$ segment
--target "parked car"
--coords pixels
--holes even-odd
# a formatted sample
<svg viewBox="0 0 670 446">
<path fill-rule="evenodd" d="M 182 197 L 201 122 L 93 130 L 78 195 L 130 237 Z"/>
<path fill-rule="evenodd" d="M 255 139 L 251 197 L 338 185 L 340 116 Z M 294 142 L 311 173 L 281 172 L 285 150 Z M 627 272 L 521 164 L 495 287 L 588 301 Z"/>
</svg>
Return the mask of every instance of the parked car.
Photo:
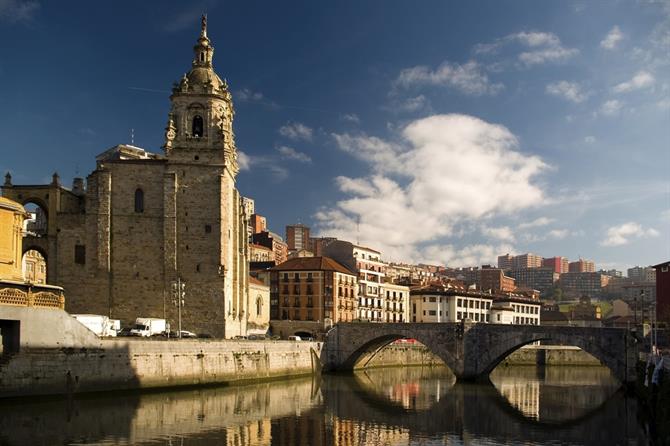
<svg viewBox="0 0 670 446">
<path fill-rule="evenodd" d="M 131 333 L 131 328 L 129 327 L 125 327 L 118 331 L 117 336 L 120 337 L 126 337 L 135 336 L 135 335 Z"/>
<path fill-rule="evenodd" d="M 265 340 L 266 338 L 267 337 L 263 334 L 250 334 L 252 335 L 248 335 L 247 339 L 252 340 Z"/>
<path fill-rule="evenodd" d="M 238 335 L 233 337 L 234 340 L 246 340 L 247 338 L 247 336 Z"/>
<path fill-rule="evenodd" d="M 288 336 L 288 340 L 291 341 L 301 341 L 301 337 L 299 336 L 291 335 L 293 336 Z"/>
<path fill-rule="evenodd" d="M 197 336 L 195 333 L 185 330 L 181 330 L 181 338 L 197 338 Z"/>
</svg>

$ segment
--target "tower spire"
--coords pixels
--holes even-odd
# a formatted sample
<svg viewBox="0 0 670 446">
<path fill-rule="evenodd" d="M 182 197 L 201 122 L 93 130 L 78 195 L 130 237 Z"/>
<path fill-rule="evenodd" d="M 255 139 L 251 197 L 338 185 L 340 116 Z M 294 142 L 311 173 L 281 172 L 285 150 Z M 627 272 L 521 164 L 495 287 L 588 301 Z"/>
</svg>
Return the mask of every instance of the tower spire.
<svg viewBox="0 0 670 446">
<path fill-rule="evenodd" d="M 201 18 L 201 32 L 200 37 L 203 38 L 207 39 L 207 15 L 208 14 L 204 13 Z"/>
<path fill-rule="evenodd" d="M 207 35 L 207 15 L 203 14 L 201 18 L 201 28 L 200 35 L 194 49 L 195 58 L 194 56 L 193 66 L 200 66 L 208 68 L 212 67 L 213 48 Z"/>
</svg>

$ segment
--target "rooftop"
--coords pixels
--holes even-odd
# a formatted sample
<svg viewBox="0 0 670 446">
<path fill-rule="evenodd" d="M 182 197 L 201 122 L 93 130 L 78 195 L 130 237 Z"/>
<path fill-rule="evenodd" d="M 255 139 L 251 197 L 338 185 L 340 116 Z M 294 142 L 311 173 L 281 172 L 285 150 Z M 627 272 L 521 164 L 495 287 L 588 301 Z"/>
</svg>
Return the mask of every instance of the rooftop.
<svg viewBox="0 0 670 446">
<path fill-rule="evenodd" d="M 351 275 L 357 275 L 336 261 L 328 257 L 320 256 L 318 257 L 298 257 L 290 259 L 285 262 L 270 269 L 270 271 L 313 271 L 320 270 L 340 272 L 341 273 Z"/>
</svg>

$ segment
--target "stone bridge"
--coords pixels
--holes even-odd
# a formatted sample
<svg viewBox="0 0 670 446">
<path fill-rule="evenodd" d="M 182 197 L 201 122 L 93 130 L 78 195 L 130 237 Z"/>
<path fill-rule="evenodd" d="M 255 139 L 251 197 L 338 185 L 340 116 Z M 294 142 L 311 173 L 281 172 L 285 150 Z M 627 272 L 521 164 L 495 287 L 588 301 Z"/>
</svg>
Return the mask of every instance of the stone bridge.
<svg viewBox="0 0 670 446">
<path fill-rule="evenodd" d="M 460 381 L 488 379 L 488 374 L 505 358 L 518 348 L 536 341 L 549 341 L 553 344 L 577 346 L 601 361 L 623 383 L 630 383 L 636 380 L 635 366 L 637 358 L 637 346 L 635 337 L 626 329 L 614 328 L 593 328 L 558 326 L 513 325 L 462 323 L 339 323 L 328 333 L 321 356 L 322 367 L 327 371 L 350 370 L 365 367 L 379 350 L 395 340 L 405 338 L 412 338 L 422 343 L 443 360 Z"/>
</svg>

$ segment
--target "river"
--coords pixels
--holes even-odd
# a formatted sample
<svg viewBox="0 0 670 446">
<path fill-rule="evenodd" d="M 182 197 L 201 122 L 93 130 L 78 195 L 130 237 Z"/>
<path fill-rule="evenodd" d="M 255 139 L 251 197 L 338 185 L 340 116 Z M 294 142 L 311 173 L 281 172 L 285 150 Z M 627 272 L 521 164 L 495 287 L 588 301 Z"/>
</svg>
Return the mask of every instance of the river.
<svg viewBox="0 0 670 446">
<path fill-rule="evenodd" d="M 350 375 L 330 375 L 226 387 L 192 389 L 179 391 L 80 395 L 73 399 L 14 399 L 0 402 L 0 445 L 224 445 L 229 446 L 292 445 L 376 446 L 389 445 L 650 445 L 639 418 L 636 400 L 625 395 L 607 369 L 602 367 L 500 367 L 491 374 L 491 384 L 460 384 L 445 367 L 372 369 Z"/>
</svg>

